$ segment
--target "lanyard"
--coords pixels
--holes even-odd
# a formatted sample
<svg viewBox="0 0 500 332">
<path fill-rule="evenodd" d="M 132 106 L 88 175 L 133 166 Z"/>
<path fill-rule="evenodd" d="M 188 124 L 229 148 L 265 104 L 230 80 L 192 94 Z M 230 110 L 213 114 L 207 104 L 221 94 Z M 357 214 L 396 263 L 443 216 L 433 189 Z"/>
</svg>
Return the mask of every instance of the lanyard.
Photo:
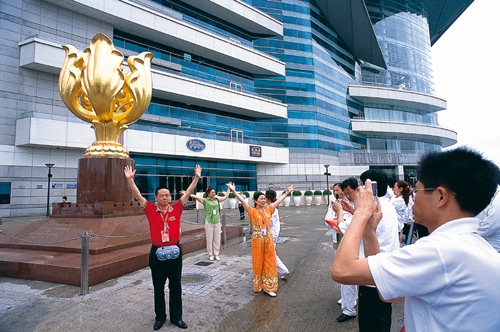
<svg viewBox="0 0 500 332">
<path fill-rule="evenodd" d="M 160 212 L 160 215 L 163 221 L 164 225 L 164 231 L 168 230 L 169 228 L 167 223 L 168 217 L 169 215 L 167 211 L 165 214 L 162 212 Z M 166 218 L 165 216 L 166 213 Z"/>
</svg>

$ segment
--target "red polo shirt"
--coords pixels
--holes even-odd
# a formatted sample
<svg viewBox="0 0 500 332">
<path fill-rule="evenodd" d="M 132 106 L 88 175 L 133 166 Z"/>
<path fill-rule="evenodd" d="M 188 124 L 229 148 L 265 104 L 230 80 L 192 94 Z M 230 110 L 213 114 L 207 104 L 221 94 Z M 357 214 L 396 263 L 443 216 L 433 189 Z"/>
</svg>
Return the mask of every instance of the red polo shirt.
<svg viewBox="0 0 500 332">
<path fill-rule="evenodd" d="M 179 200 L 175 203 L 171 205 L 169 210 L 164 212 L 160 211 L 156 205 L 149 202 L 147 202 L 144 208 L 144 212 L 147 217 L 149 224 L 151 241 L 153 245 L 159 247 L 177 244 L 179 242 L 181 233 L 180 221 L 180 217 L 183 211 L 184 207 L 181 200 Z M 162 242 L 161 237 L 161 232 L 164 228 L 164 220 L 166 220 L 169 231 L 169 242 Z"/>
</svg>

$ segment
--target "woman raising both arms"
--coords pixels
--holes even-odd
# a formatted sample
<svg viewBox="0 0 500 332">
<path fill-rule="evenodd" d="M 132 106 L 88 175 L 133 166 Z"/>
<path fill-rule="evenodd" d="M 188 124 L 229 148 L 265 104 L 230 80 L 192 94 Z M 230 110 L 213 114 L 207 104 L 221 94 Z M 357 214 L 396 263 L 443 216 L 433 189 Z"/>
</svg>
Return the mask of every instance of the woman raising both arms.
<svg viewBox="0 0 500 332">
<path fill-rule="evenodd" d="M 295 189 L 295 185 L 289 186 L 283 194 L 277 198 L 277 200 L 271 204 L 266 206 L 266 198 L 264 192 L 256 191 L 253 196 L 256 207 L 250 207 L 241 195 L 236 191 L 234 183 L 229 182 L 227 186 L 236 196 L 249 216 L 253 231 L 251 242 L 253 275 L 252 280 L 254 292 L 258 293 L 263 290 L 267 294 L 274 297 L 278 289 L 278 276 L 273 236 L 270 229 L 271 223 L 271 216 L 279 205 L 286 197 L 290 193 Z"/>
</svg>

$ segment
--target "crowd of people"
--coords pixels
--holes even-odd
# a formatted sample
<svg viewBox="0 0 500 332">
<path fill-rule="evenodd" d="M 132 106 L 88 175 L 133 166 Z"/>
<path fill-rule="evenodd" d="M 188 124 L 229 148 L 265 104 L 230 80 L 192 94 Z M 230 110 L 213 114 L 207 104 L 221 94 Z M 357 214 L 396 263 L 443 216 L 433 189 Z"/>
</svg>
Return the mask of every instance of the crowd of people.
<svg viewBox="0 0 500 332">
<path fill-rule="evenodd" d="M 500 275 L 500 221 L 496 219 L 499 214 L 500 169 L 474 150 L 463 147 L 443 152 L 432 152 L 423 156 L 419 164 L 418 181 L 414 188 L 402 179 L 390 184 L 386 173 L 377 169 L 366 170 L 357 178 L 348 178 L 332 187 L 334 195 L 330 204 L 335 213 L 334 242 L 338 242 L 331 269 L 331 277 L 340 284 L 342 314 L 336 319 L 340 323 L 357 318 L 360 332 L 371 331 L 390 331 L 392 323 L 392 302 L 404 300 L 404 326 L 407 331 L 500 331 L 500 322 L 495 310 L 500 293 L 495 281 Z M 170 322 L 181 328 L 188 328 L 182 317 L 181 281 L 182 257 L 179 241 L 181 235 L 180 217 L 187 199 L 192 198 L 204 205 L 207 243 L 208 260 L 220 260 L 220 205 L 232 192 L 249 218 L 251 226 L 252 284 L 254 293 L 263 292 L 272 297 L 277 296 L 279 279 L 285 280 L 290 271 L 276 254 L 276 243 L 280 230 L 278 206 L 296 187 L 291 184 L 279 197 L 274 190 L 254 192 L 254 206 L 250 206 L 234 183 L 228 182 L 225 196 L 216 198 L 215 188 L 207 188 L 203 198 L 192 194 L 201 175 L 201 167 L 196 165 L 193 181 L 178 201 L 172 204 L 169 190 L 161 187 L 155 191 L 155 205 L 144 198 L 134 182 L 135 171 L 129 166 L 125 167 L 125 175 L 133 195 L 143 208 L 149 222 L 151 242 L 149 261 L 153 282 L 155 303 L 155 330 L 160 329 L 166 320 L 165 285 L 168 278 Z"/>
<path fill-rule="evenodd" d="M 442 152 L 432 152 L 423 156 L 419 163 L 418 181 L 413 190 L 413 203 L 411 211 L 415 222 L 425 227 L 430 234 L 419 238 L 414 244 L 401 247 L 393 245 L 391 250 L 385 250 L 388 244 L 381 236 L 380 227 L 387 214 L 382 197 L 380 179 L 370 174 L 360 179 L 366 186 L 358 186 L 352 197 L 353 208 L 352 217 L 339 246 L 331 267 L 331 277 L 339 283 L 358 286 L 358 313 L 359 331 L 390 331 L 390 317 L 384 308 L 394 301 L 404 300 L 404 327 L 406 331 L 500 331 L 500 320 L 497 316 L 495 305 L 500 295 L 496 282 L 500 274 L 500 256 L 497 248 L 492 245 L 498 237 L 499 220 L 494 220 L 496 207 L 494 195 L 500 182 L 500 169 L 475 151 L 463 147 Z M 365 288 L 371 288 L 381 302 L 377 303 L 374 296 L 368 306 L 382 314 L 376 317 L 363 310 L 362 304 L 365 300 Z M 378 200 L 373 200 L 372 180 L 378 181 Z M 495 225 L 487 232 L 481 233 L 480 228 L 490 228 L 486 225 Z M 371 320 L 372 325 L 365 325 Z"/>
</svg>

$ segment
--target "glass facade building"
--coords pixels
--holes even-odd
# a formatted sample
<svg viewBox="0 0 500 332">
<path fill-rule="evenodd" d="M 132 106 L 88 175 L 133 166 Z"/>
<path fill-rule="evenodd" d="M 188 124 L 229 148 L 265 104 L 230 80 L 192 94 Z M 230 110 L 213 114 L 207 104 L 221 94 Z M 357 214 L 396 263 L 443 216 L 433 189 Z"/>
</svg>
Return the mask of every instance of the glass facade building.
<svg viewBox="0 0 500 332">
<path fill-rule="evenodd" d="M 61 45 L 71 44 L 82 51 L 97 33 L 106 33 L 125 57 L 147 51 L 153 53 L 153 96 L 146 113 L 123 134 L 122 141 L 136 163 L 138 187 L 150 200 L 156 187 L 165 185 L 177 196 L 190 182 L 194 165 L 201 164 L 204 176 L 196 190 L 203 191 L 209 186 L 221 192 L 229 180 L 235 182 L 239 190 L 283 189 L 293 182 L 300 190 L 320 189 L 370 168 L 382 168 L 394 179 L 415 180 L 417 160 L 424 151 L 438 150 L 456 143 L 456 132 L 439 126 L 437 112 L 446 109 L 446 100 L 434 95 L 431 46 L 473 1 L 459 0 L 441 8 L 445 1 L 415 0 L 398 1 L 378 0 L 236 0 L 223 2 L 208 0 L 87 0 L 26 0 L 18 1 L 0 0 L 2 11 L 0 18 L 5 33 L 0 39 L 5 61 L 0 67 L 1 114 L 0 119 L 0 216 L 44 214 L 47 194 L 47 163 L 54 163 L 50 201 L 55 202 L 64 195 L 76 200 L 78 160 L 94 138 L 93 132 L 66 109 L 58 94 L 58 79 L 64 56 Z M 191 140 L 201 141 L 205 149 L 196 152 L 188 147 Z M 330 178 L 325 178 L 325 165 L 329 166 Z"/>
</svg>

